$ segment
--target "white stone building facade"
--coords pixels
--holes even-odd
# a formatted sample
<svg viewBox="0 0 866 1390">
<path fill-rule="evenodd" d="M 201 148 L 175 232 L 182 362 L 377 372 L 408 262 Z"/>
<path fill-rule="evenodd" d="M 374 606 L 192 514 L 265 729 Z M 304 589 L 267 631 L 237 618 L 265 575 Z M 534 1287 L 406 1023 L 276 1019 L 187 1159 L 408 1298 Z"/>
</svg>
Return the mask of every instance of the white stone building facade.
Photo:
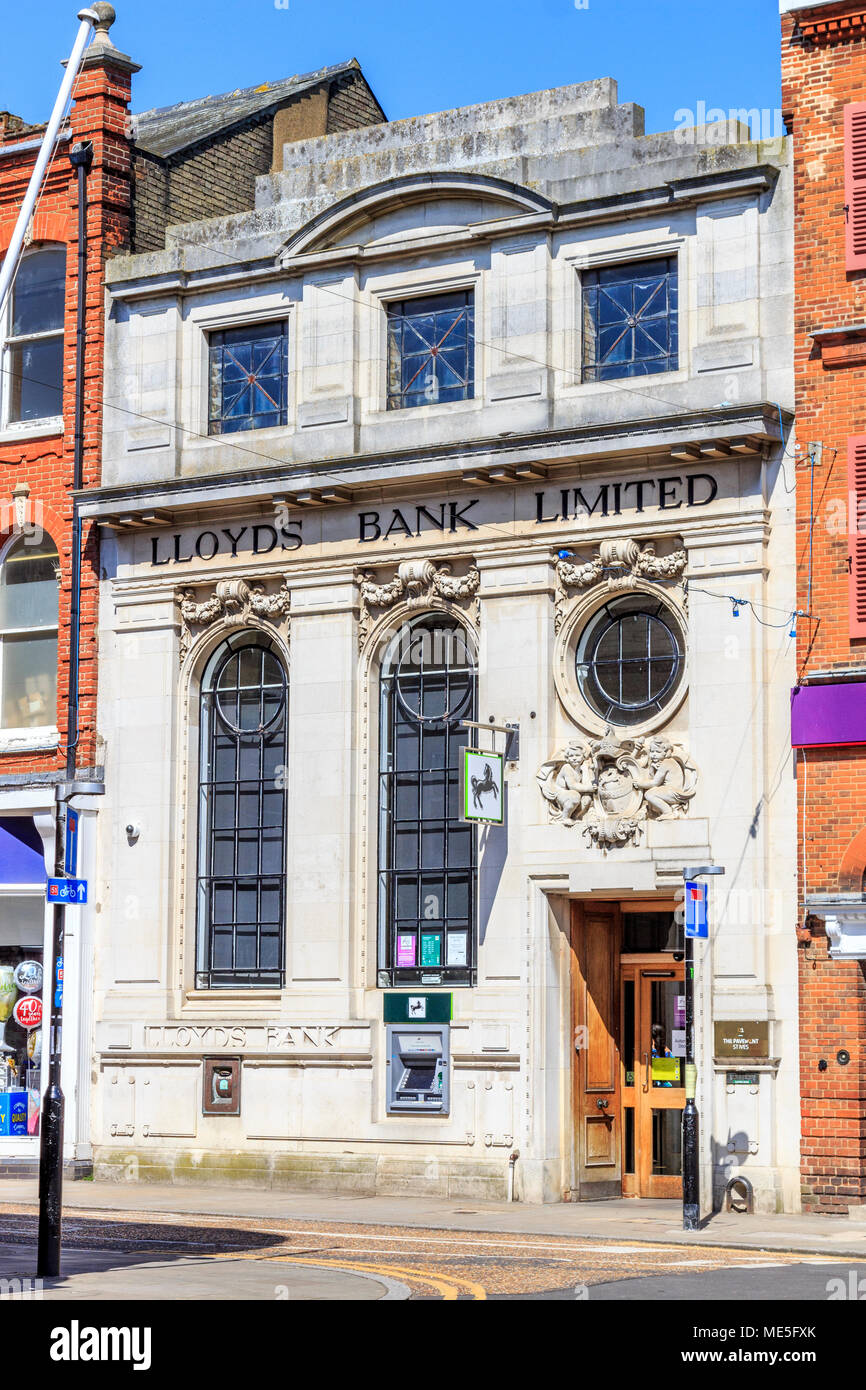
<svg viewBox="0 0 866 1390">
<path fill-rule="evenodd" d="M 103 523 L 100 706 L 107 793 L 99 827 L 93 1118 L 96 1175 L 256 1182 L 343 1190 L 504 1197 L 510 1175 L 524 1201 L 677 1194 L 682 1073 L 682 945 L 675 918 L 684 865 L 723 865 L 711 888 L 710 941 L 697 943 L 697 1050 L 703 1205 L 743 1173 L 764 1210 L 798 1207 L 796 973 L 784 931 L 795 906 L 795 807 L 786 718 L 793 668 L 790 190 L 786 144 L 717 143 L 713 129 L 644 136 L 641 114 L 606 80 L 289 145 L 283 171 L 261 179 L 255 212 L 170 230 L 166 251 L 109 263 L 103 485 L 82 506 Z M 426 1113 L 389 1111 L 386 999 L 451 998 L 449 1102 Z M 465 740 L 504 754 L 504 824 L 470 828 L 458 819 L 456 769 Z M 237 1066 L 229 1105 L 208 1115 L 208 1058 Z M 422 632 L 451 633 L 460 655 L 405 657 Z M 728 1055 L 716 1024 L 760 1024 L 743 1056 Z M 462 722 L 519 726 L 519 737 L 464 729 Z"/>
</svg>

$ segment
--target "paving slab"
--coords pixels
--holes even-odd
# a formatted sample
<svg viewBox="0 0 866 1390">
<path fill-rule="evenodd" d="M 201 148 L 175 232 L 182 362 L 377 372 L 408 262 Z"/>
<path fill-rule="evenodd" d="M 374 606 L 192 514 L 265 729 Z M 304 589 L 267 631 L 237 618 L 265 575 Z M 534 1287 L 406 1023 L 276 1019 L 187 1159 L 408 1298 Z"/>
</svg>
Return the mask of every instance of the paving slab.
<svg viewBox="0 0 866 1390">
<path fill-rule="evenodd" d="M 442 1197 L 372 1196 L 295 1192 L 250 1187 L 183 1184 L 113 1183 L 81 1181 L 64 1184 L 64 1206 L 73 1209 L 243 1218 L 323 1221 L 566 1236 L 581 1238 L 710 1245 L 734 1248 L 819 1253 L 866 1259 L 866 1225 L 840 1216 L 714 1214 L 698 1232 L 683 1232 L 678 1202 L 647 1199 L 616 1199 L 602 1202 L 540 1205 L 486 1202 Z M 0 1178 L 0 1206 L 17 1204 L 36 1208 L 37 1181 L 29 1178 Z"/>
<path fill-rule="evenodd" d="M 0 1294 L 35 1298 L 41 1301 L 173 1301 L 177 1300 L 288 1301 L 371 1301 L 409 1298 L 409 1288 L 385 1276 L 262 1259 L 147 1258 L 140 1254 L 65 1246 L 63 1254 L 63 1276 L 34 1284 L 36 1264 L 35 1246 L 0 1247 L 0 1282 Z"/>
</svg>

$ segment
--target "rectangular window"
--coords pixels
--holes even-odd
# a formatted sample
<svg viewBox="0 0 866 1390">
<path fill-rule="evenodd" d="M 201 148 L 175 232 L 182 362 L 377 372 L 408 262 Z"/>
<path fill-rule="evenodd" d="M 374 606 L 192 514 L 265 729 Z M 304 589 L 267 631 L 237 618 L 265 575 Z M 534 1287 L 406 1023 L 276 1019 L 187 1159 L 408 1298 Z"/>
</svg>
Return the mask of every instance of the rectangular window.
<svg viewBox="0 0 866 1390">
<path fill-rule="evenodd" d="M 24 256 L 16 275 L 3 337 L 3 368 L 6 382 L 4 424 L 14 426 L 60 417 L 62 408 L 66 249 L 58 247 L 34 250 Z"/>
<path fill-rule="evenodd" d="M 474 396 L 474 297 L 471 289 L 442 295 L 403 300 L 388 305 L 388 409 L 396 409 L 470 399 Z"/>
<path fill-rule="evenodd" d="M 288 326 L 283 322 L 248 326 L 210 333 L 209 338 L 209 434 L 213 435 L 279 426 L 287 423 Z"/>
<path fill-rule="evenodd" d="M 583 309 L 583 380 L 589 382 L 645 375 L 675 370 L 678 365 L 677 278 L 676 256 L 584 271 L 582 281 Z"/>
</svg>

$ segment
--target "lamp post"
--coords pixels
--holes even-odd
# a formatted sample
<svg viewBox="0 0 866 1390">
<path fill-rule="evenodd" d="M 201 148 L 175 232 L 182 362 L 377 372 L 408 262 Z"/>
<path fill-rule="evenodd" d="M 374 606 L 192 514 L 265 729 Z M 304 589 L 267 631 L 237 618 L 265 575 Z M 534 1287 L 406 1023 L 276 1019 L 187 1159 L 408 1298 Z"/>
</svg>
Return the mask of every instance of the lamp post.
<svg viewBox="0 0 866 1390">
<path fill-rule="evenodd" d="M 686 1099 L 683 1114 L 682 1147 L 683 1191 L 683 1229 L 689 1231 L 698 1230 L 700 1221 L 699 1161 L 699 1113 L 695 1102 L 697 1075 L 694 1034 L 694 938 L 685 932 L 685 972 L 686 1036 L 685 1081 Z M 706 865 L 682 868 L 684 884 L 705 876 L 724 875 L 725 869 L 721 866 Z"/>
</svg>

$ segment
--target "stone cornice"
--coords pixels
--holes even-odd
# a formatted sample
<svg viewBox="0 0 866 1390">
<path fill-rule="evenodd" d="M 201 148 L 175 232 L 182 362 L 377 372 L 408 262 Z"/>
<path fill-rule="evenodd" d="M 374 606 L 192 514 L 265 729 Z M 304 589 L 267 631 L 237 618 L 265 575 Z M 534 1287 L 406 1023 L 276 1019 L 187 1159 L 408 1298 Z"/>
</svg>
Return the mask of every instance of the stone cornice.
<svg viewBox="0 0 866 1390">
<path fill-rule="evenodd" d="M 514 470 L 515 476 L 490 477 L 486 482 L 514 485 L 545 475 L 536 473 L 521 480 L 520 469 L 535 464 L 553 471 L 560 467 L 576 478 L 584 469 L 609 468 L 619 461 L 652 458 L 652 467 L 674 449 L 733 439 L 754 440 L 753 456 L 765 445 L 779 443 L 779 408 L 765 402 L 657 417 L 625 418 L 609 424 L 539 431 L 524 437 L 488 437 L 455 445 L 339 457 L 316 465 L 275 464 L 218 474 L 207 472 L 127 485 L 80 490 L 76 495 L 83 518 L 103 520 L 138 518 L 139 526 L 156 511 L 164 514 L 150 526 L 202 508 L 272 500 L 307 489 L 310 498 L 326 484 L 336 503 L 360 502 L 373 491 L 398 485 L 412 495 L 420 485 L 460 482 L 477 485 L 479 471 L 504 468 Z M 689 454 L 688 466 L 718 466 L 729 458 L 723 454 Z M 791 414 L 783 409 L 782 421 L 790 423 Z M 672 466 L 683 467 L 683 459 L 673 459 Z"/>
</svg>

